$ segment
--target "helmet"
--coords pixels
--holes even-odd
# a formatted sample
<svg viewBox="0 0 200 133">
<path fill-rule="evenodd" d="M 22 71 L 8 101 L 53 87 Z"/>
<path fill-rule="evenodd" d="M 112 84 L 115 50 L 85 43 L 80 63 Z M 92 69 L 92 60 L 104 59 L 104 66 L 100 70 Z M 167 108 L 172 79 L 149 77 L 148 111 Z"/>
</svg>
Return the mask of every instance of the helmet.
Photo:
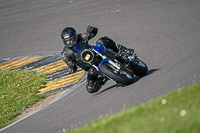
<svg viewBox="0 0 200 133">
<path fill-rule="evenodd" d="M 70 47 L 71 47 L 76 43 L 77 39 L 77 35 L 76 30 L 72 27 L 66 27 L 61 33 L 61 38 L 65 46 Z"/>
</svg>

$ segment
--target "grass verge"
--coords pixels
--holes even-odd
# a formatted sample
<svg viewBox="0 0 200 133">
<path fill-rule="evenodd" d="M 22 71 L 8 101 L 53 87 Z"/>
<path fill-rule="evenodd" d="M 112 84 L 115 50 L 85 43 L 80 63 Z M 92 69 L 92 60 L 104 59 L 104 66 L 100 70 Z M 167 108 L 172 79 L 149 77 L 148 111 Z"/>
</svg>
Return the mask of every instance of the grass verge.
<svg viewBox="0 0 200 133">
<path fill-rule="evenodd" d="M 7 125 L 15 121 L 14 120 L 14 119 L 21 111 L 39 101 L 47 97 L 48 96 L 41 96 L 37 95 L 39 89 L 43 88 L 43 86 L 45 86 L 47 79 L 45 75 L 43 74 L 38 73 L 34 71 L 23 71 L 19 70 L 15 71 L 4 71 L 0 70 L 0 128 L 2 128 Z"/>
<path fill-rule="evenodd" d="M 94 121 L 82 127 L 73 130 L 69 133 L 128 133 L 170 133 L 200 133 L 200 83 L 188 87 L 179 89 L 169 93 L 165 95 L 149 101 L 148 102 L 129 109 L 113 115 L 103 118 Z"/>
</svg>

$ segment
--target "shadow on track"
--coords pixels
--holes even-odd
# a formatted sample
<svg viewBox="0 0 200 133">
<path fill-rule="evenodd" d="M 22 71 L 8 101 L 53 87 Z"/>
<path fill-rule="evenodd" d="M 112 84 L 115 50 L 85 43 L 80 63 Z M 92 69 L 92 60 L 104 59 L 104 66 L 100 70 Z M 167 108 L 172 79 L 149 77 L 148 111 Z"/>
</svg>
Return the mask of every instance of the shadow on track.
<svg viewBox="0 0 200 133">
<path fill-rule="evenodd" d="M 153 74 L 154 72 L 160 70 L 160 69 L 152 69 L 147 72 L 147 74 L 144 76 L 143 77 L 135 76 L 132 84 L 133 84 L 139 81 L 140 79 L 142 79 L 143 77 L 149 76 L 149 75 Z M 124 85 L 125 84 L 117 83 L 117 84 L 113 85 L 93 95 L 97 95 L 116 87 L 126 87 L 126 86 L 129 86 L 129 85 Z M 130 85 L 131 85 L 131 84 Z"/>
</svg>

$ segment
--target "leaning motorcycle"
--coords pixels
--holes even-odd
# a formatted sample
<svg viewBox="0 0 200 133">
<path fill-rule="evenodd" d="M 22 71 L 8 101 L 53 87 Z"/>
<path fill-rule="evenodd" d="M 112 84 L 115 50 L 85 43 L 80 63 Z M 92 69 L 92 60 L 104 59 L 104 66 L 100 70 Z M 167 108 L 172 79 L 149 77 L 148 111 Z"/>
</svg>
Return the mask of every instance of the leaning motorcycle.
<svg viewBox="0 0 200 133">
<path fill-rule="evenodd" d="M 138 58 L 138 57 L 135 53 L 131 56 L 124 52 L 116 53 L 110 49 L 106 49 L 104 45 L 100 43 L 97 43 L 93 45 L 92 46 L 85 42 L 88 42 L 86 41 L 81 41 L 77 43 L 73 46 L 73 48 L 74 54 L 77 60 L 77 62 L 83 62 L 88 66 L 93 68 L 97 70 L 98 73 L 111 79 L 117 82 L 117 83 L 121 83 L 127 85 L 133 83 L 133 79 L 135 75 L 138 76 L 143 76 L 147 74 L 148 68 L 146 64 Z"/>
</svg>

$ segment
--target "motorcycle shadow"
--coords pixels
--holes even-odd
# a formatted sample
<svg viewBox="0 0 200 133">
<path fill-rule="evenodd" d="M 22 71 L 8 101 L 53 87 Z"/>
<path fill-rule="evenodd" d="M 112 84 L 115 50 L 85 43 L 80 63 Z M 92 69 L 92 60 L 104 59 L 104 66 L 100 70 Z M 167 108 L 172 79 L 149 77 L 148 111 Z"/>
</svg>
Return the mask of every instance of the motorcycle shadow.
<svg viewBox="0 0 200 133">
<path fill-rule="evenodd" d="M 133 82 L 131 84 L 127 85 L 126 85 L 119 83 L 113 85 L 95 94 L 96 95 L 100 94 L 114 88 L 119 87 L 126 87 L 133 84 L 137 82 L 141 79 L 152 74 L 157 71 L 161 69 L 152 69 L 148 71 L 146 75 L 142 77 L 136 76 L 133 78 Z"/>
</svg>

